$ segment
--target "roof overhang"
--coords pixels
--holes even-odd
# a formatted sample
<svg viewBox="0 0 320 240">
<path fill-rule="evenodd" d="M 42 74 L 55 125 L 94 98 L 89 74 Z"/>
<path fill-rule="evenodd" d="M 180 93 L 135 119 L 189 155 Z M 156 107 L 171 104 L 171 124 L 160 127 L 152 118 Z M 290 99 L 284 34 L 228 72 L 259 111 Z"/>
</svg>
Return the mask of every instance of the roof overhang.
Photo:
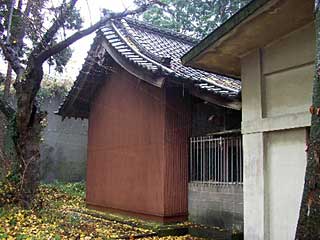
<svg viewBox="0 0 320 240">
<path fill-rule="evenodd" d="M 232 77 L 240 78 L 241 73 L 240 58 L 255 49 L 263 47 L 273 41 L 313 21 L 314 17 L 313 11 L 314 7 L 314 0 L 253 0 L 222 25 L 215 30 L 187 53 L 183 56 L 182 61 L 185 65 L 211 72 Z"/>
<path fill-rule="evenodd" d="M 240 84 L 238 80 L 223 77 L 207 73 L 183 66 L 180 61 L 179 56 L 192 46 L 190 41 L 186 38 L 166 30 L 160 30 L 148 25 L 144 25 L 133 20 L 125 19 L 112 21 L 99 29 L 85 61 L 73 86 L 56 113 L 63 117 L 88 118 L 90 111 L 91 102 L 95 97 L 97 92 L 114 72 L 112 67 L 119 66 L 126 71 L 140 80 L 144 81 L 156 87 L 161 88 L 168 82 L 180 85 L 190 93 L 209 102 L 225 107 L 239 110 L 241 108 L 240 95 L 239 97 Z M 165 44 L 170 49 L 177 48 L 184 44 L 183 52 L 170 50 L 172 54 L 156 46 Z M 153 33 L 152 37 L 147 35 L 147 31 L 141 33 L 140 29 L 147 29 Z M 140 30 L 135 32 L 132 26 L 139 26 Z M 158 42 L 153 39 L 155 34 L 158 34 Z M 171 60 L 166 63 L 164 58 Z M 169 57 L 164 57 L 161 55 L 169 55 Z"/>
</svg>

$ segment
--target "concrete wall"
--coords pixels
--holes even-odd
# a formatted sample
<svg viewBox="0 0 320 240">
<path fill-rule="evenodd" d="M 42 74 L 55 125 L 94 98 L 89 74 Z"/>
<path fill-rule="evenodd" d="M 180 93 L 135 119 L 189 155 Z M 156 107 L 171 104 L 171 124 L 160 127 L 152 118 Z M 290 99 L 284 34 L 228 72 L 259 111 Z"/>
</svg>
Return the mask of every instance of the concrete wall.
<svg viewBox="0 0 320 240">
<path fill-rule="evenodd" d="M 221 185 L 206 184 L 196 183 L 189 183 L 189 194 L 188 203 L 189 219 L 194 222 L 220 227 L 226 229 L 243 231 L 243 186 L 239 184 Z"/>
<path fill-rule="evenodd" d="M 270 239 L 294 239 L 297 221 L 299 216 L 299 210 L 301 195 L 303 190 L 302 185 L 304 178 L 304 172 L 306 165 L 306 152 L 304 151 L 306 135 L 306 131 L 302 128 L 271 132 L 266 133 L 265 139 L 266 149 L 265 157 L 266 161 L 265 166 L 265 205 L 268 210 L 266 213 L 266 222 L 270 225 L 266 232 Z M 288 152 L 290 155 L 288 158 Z"/>
<path fill-rule="evenodd" d="M 45 101 L 41 107 L 48 112 L 48 124 L 43 133 L 43 142 L 40 149 L 41 153 L 41 179 L 45 182 L 50 182 L 55 180 L 66 181 L 78 181 L 85 180 L 86 172 L 87 146 L 87 133 L 88 125 L 87 120 L 75 119 L 66 119 L 62 122 L 60 116 L 54 114 L 63 100 L 62 97 L 57 96 Z"/>
<path fill-rule="evenodd" d="M 48 112 L 47 119 L 47 126 L 43 131 L 43 141 L 40 147 L 41 158 L 40 165 L 40 176 L 42 181 L 49 182 L 56 180 L 69 182 L 70 181 L 78 181 L 85 180 L 86 172 L 87 146 L 87 131 L 88 127 L 87 120 L 76 119 L 66 119 L 62 122 L 60 116 L 54 114 L 63 100 L 63 96 L 53 96 L 55 97 L 48 98 L 41 104 L 41 109 Z M 9 165 L 9 160 L 13 155 L 14 147 L 5 130 L 7 123 L 1 113 L 0 116 L 0 180 L 6 169 Z M 4 150 L 8 156 L 3 155 Z"/>
<path fill-rule="evenodd" d="M 314 61 L 315 37 L 313 24 L 309 24 L 270 44 L 261 49 L 256 50 L 248 54 L 241 59 L 242 77 L 242 125 L 244 156 L 244 231 L 246 240 L 258 240 L 262 239 L 269 240 L 293 240 L 297 223 L 303 187 L 306 162 L 306 155 L 304 151 L 306 142 L 306 129 L 310 124 L 310 116 L 308 109 L 311 103 L 312 84 L 314 68 Z"/>
</svg>

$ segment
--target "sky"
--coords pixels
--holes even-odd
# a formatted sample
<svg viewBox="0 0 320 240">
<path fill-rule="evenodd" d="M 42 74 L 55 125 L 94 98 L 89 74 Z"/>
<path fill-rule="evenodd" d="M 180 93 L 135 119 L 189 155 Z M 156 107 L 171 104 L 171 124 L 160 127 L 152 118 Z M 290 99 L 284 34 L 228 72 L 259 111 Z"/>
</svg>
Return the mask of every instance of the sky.
<svg viewBox="0 0 320 240">
<path fill-rule="evenodd" d="M 83 16 L 84 22 L 83 27 L 88 27 L 96 22 L 100 19 L 101 13 L 101 9 L 105 8 L 111 10 L 115 12 L 119 12 L 123 11 L 128 8 L 130 9 L 134 8 L 133 0 L 79 0 L 76 6 L 80 11 L 82 18 Z M 73 44 L 71 47 L 74 51 L 72 57 L 67 65 L 65 70 L 63 74 L 55 73 L 51 71 L 49 76 L 56 77 L 60 77 L 69 79 L 73 81 L 75 80 L 80 70 L 92 42 L 95 34 L 90 34 L 92 35 L 87 36 Z M 47 65 L 45 68 L 48 71 Z"/>
</svg>

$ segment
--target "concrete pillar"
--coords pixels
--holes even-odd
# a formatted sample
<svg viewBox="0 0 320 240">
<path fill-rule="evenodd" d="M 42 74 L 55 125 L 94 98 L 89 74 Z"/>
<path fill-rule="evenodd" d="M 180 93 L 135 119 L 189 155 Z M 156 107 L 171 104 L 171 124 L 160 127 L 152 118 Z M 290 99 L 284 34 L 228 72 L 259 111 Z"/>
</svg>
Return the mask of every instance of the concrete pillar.
<svg viewBox="0 0 320 240">
<path fill-rule="evenodd" d="M 246 122 L 252 121 L 256 119 L 262 119 L 263 112 L 262 101 L 262 74 L 261 52 L 259 48 L 242 59 L 242 82 L 243 88 L 242 97 L 243 101 L 242 118 L 243 148 L 244 152 L 244 238 L 247 240 L 261 240 L 265 239 L 265 232 L 266 226 L 265 222 L 264 185 L 264 136 L 263 132 L 254 132 L 246 131 Z"/>
<path fill-rule="evenodd" d="M 243 135 L 244 164 L 244 232 L 246 240 L 263 240 L 265 236 L 265 230 L 264 191 L 265 193 L 264 186 L 264 137 L 263 133 L 256 133 L 252 134 L 247 134 Z"/>
</svg>

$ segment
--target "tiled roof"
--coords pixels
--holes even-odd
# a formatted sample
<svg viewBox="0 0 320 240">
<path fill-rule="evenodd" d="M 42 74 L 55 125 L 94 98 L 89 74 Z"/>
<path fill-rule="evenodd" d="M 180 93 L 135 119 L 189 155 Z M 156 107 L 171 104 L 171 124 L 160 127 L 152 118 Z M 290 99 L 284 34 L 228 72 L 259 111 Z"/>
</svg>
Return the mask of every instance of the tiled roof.
<svg viewBox="0 0 320 240">
<path fill-rule="evenodd" d="M 233 99 L 237 97 L 241 88 L 240 81 L 230 78 L 198 70 L 188 67 L 182 65 L 180 58 L 194 46 L 198 41 L 192 38 L 174 32 L 170 30 L 161 29 L 157 27 L 136 20 L 125 18 L 127 19 L 115 20 L 103 27 L 97 32 L 97 36 L 80 73 L 67 97 L 59 109 L 58 114 L 65 115 L 63 112 L 68 104 L 70 105 L 70 99 L 76 95 L 76 91 L 79 91 L 80 85 L 84 85 L 83 81 L 90 81 L 85 75 L 83 69 L 88 69 L 88 63 L 90 63 L 89 55 L 92 50 L 96 51 L 98 42 L 102 39 L 106 41 L 110 51 L 115 52 L 117 55 L 137 68 L 157 75 L 166 76 L 173 78 L 177 81 L 182 83 L 186 82 L 191 83 L 193 87 L 214 95 L 229 99 Z M 101 53 L 109 56 L 108 50 L 104 51 L 99 50 L 100 60 L 99 68 L 101 68 Z"/>
<path fill-rule="evenodd" d="M 198 41 L 189 37 L 167 30 L 160 29 L 151 25 L 132 19 L 121 19 L 123 20 L 114 21 L 112 24 L 101 29 L 105 37 L 110 41 L 114 41 L 113 47 L 123 54 L 129 60 L 142 67 L 155 71 L 159 70 L 181 79 L 188 79 L 196 82 L 202 86 L 200 87 L 210 86 L 208 90 L 220 95 L 232 96 L 237 95 L 241 88 L 240 81 L 233 79 L 191 68 L 182 65 L 180 58 L 194 46 Z"/>
</svg>

